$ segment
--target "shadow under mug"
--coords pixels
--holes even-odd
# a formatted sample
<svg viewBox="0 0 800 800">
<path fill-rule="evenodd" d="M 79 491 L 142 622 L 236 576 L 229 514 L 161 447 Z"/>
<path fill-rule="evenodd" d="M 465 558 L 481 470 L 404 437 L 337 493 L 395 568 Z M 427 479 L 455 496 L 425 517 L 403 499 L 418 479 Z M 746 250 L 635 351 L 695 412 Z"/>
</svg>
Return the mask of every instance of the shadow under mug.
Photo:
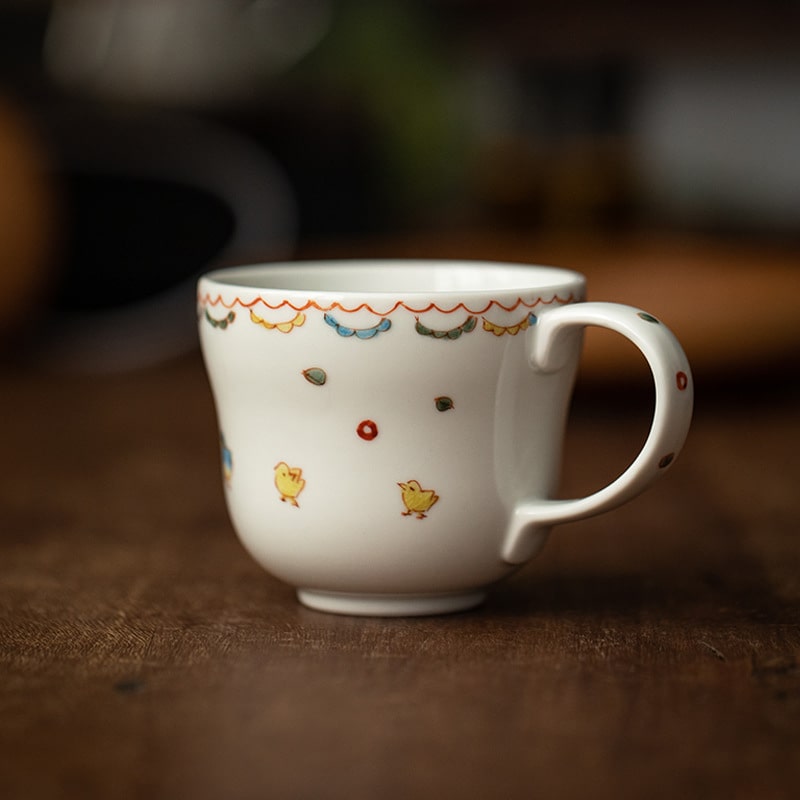
<svg viewBox="0 0 800 800">
<path fill-rule="evenodd" d="M 692 413 L 693 388 L 689 364 L 676 338 L 659 320 L 638 308 L 606 302 L 585 302 L 585 277 L 565 269 L 485 262 L 424 260 L 360 260 L 265 264 L 210 272 L 198 283 L 198 316 L 202 348 L 217 411 L 226 502 L 235 530 L 246 549 L 268 572 L 297 588 L 300 602 L 322 611 L 368 615 L 414 615 L 458 611 L 480 604 L 488 588 L 538 553 L 553 526 L 608 511 L 638 494 L 671 467 L 686 438 Z M 632 341 L 646 357 L 655 382 L 655 408 L 649 434 L 638 456 L 616 480 L 586 498 L 555 500 L 566 421 L 580 355 L 583 329 L 590 325 L 612 329 Z"/>
</svg>

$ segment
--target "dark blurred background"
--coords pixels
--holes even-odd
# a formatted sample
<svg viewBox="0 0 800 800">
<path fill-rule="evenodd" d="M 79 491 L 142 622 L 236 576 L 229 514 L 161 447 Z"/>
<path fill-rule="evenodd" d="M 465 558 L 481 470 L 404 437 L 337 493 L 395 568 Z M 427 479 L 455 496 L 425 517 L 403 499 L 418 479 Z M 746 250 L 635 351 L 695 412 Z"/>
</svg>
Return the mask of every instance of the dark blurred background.
<svg viewBox="0 0 800 800">
<path fill-rule="evenodd" d="M 781 302 L 775 325 L 735 345 L 751 356 L 770 347 L 782 360 L 797 350 L 797 256 L 800 246 L 800 2 L 623 3 L 568 0 L 556 4 L 486 0 L 8 0 L 0 8 L 0 341 L 12 358 L 35 342 L 39 356 L 62 365 L 100 370 L 127 369 L 165 359 L 194 347 L 194 280 L 215 264 L 322 254 L 452 255 L 521 260 L 571 260 L 563 265 L 598 273 L 594 284 L 615 294 L 630 283 L 627 261 L 636 261 L 645 303 L 678 284 L 672 311 L 688 328 L 705 314 L 710 361 L 729 358 L 737 328 L 713 330 L 743 312 L 720 303 L 760 304 L 764 282 Z M 719 289 L 727 270 L 737 273 L 728 293 Z M 698 312 L 699 297 L 718 306 Z M 626 274 L 608 277 L 616 263 Z M 679 261 L 684 270 L 664 276 Z"/>
</svg>

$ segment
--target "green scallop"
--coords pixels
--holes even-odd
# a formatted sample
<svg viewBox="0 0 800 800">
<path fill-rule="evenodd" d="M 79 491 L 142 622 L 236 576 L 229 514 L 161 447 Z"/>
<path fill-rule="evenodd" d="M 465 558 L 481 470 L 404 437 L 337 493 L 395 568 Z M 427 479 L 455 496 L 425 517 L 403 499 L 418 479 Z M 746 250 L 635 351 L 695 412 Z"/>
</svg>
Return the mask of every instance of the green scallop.
<svg viewBox="0 0 800 800">
<path fill-rule="evenodd" d="M 228 326 L 234 322 L 236 315 L 231 309 L 224 318 L 218 320 L 212 317 L 207 308 L 204 311 L 206 320 L 215 328 L 219 328 L 225 330 Z"/>
<path fill-rule="evenodd" d="M 305 379 L 310 383 L 316 386 L 321 386 L 325 384 L 327 380 L 327 374 L 324 369 L 317 367 L 312 367 L 302 371 L 302 373 Z"/>
<path fill-rule="evenodd" d="M 417 319 L 415 327 L 416 331 L 421 335 L 431 337 L 435 339 L 442 339 L 455 340 L 461 337 L 463 333 L 469 333 L 473 331 L 477 324 L 477 317 L 473 316 L 469 316 L 463 324 L 454 328 L 447 330 L 438 330 L 432 329 L 424 325 Z"/>
</svg>

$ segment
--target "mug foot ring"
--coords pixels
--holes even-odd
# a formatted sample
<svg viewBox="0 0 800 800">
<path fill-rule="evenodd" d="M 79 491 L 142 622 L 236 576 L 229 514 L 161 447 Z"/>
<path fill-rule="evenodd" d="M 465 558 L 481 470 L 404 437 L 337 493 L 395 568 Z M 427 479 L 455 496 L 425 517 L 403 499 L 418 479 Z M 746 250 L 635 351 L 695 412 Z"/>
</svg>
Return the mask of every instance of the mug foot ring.
<svg viewBox="0 0 800 800">
<path fill-rule="evenodd" d="M 478 606 L 485 600 L 486 592 L 480 591 L 428 595 L 406 594 L 372 594 L 346 593 L 299 589 L 296 594 L 302 604 L 315 610 L 336 614 L 362 616 L 384 616 L 388 617 L 434 615 L 464 611 Z"/>
</svg>

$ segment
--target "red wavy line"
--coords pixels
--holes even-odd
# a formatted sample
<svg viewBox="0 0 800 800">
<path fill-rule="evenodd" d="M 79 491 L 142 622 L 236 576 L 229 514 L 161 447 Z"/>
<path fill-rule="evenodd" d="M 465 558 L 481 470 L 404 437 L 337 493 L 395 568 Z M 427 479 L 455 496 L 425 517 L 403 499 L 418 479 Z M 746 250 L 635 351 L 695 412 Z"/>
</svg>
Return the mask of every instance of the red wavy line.
<svg viewBox="0 0 800 800">
<path fill-rule="evenodd" d="M 388 311 L 377 311 L 365 302 L 350 309 L 337 301 L 327 305 L 321 305 L 313 300 L 308 300 L 305 304 L 297 305 L 288 300 L 273 305 L 260 298 L 247 302 L 237 297 L 227 304 L 220 294 L 213 298 L 208 292 L 203 295 L 198 295 L 198 301 L 201 306 L 214 306 L 221 305 L 225 308 L 230 309 L 237 305 L 250 309 L 259 303 L 272 310 L 277 310 L 288 306 L 298 313 L 312 308 L 325 312 L 337 309 L 345 313 L 352 313 L 366 309 L 376 316 L 388 316 L 401 307 L 415 314 L 420 314 L 435 310 L 441 313 L 450 314 L 460 311 L 465 311 L 470 314 L 482 315 L 495 306 L 509 312 L 521 306 L 531 309 L 541 304 L 548 305 L 555 303 L 567 304 L 575 301 L 575 297 L 572 293 L 566 298 L 562 298 L 557 295 L 548 300 L 538 298 L 532 302 L 527 302 L 520 298 L 509 307 L 496 300 L 490 300 L 486 306 L 481 309 L 471 309 L 463 302 L 446 309 L 433 302 L 426 306 L 417 308 L 403 301 L 397 301 Z"/>
</svg>

